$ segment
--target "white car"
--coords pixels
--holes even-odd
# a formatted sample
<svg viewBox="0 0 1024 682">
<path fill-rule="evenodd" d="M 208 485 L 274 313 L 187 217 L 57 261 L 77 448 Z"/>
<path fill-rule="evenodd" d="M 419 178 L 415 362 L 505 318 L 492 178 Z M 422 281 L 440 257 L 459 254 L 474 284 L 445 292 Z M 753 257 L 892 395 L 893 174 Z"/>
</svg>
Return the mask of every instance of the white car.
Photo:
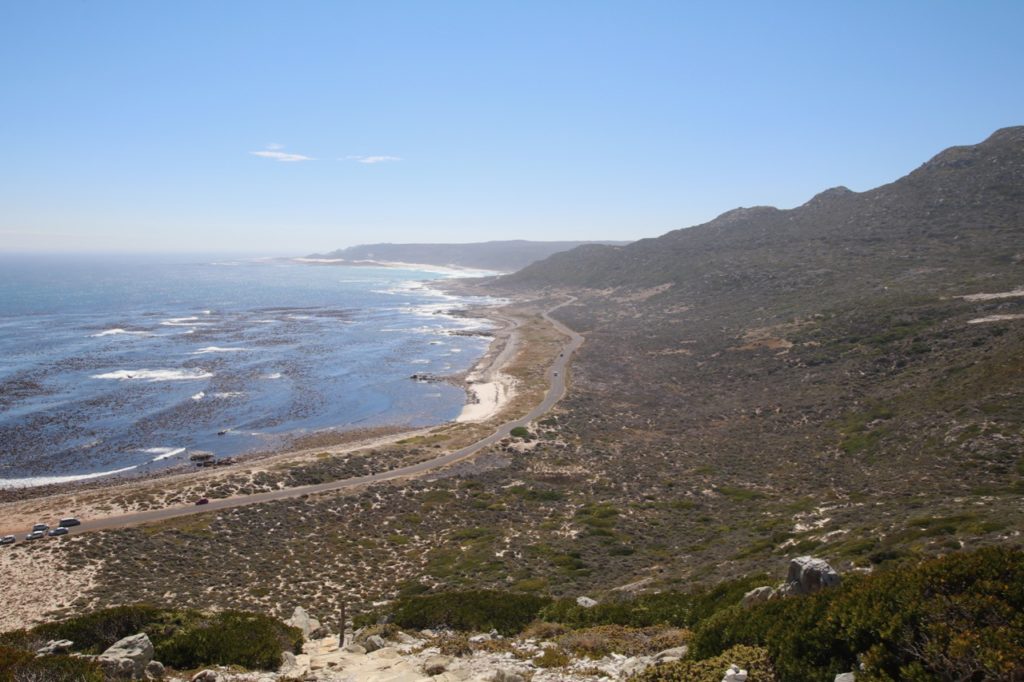
<svg viewBox="0 0 1024 682">
<path fill-rule="evenodd" d="M 49 529 L 49 525 L 44 523 L 38 523 L 33 526 L 32 530 L 33 532 L 40 531 L 44 532 Z"/>
<path fill-rule="evenodd" d="M 25 536 L 25 540 L 28 541 L 39 539 L 44 537 L 45 533 L 41 530 L 34 530 Z"/>
<path fill-rule="evenodd" d="M 14 535 L 7 535 L 0 538 L 0 545 L 6 545 L 15 543 L 16 539 Z"/>
</svg>

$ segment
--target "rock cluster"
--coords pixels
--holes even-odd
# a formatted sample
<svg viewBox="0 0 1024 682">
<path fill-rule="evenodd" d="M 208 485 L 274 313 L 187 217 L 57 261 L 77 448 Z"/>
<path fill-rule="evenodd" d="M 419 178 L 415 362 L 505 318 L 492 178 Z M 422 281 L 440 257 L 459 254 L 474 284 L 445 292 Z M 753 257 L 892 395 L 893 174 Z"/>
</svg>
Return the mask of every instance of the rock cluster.
<svg viewBox="0 0 1024 682">
<path fill-rule="evenodd" d="M 304 638 L 308 639 L 312 633 L 321 628 L 320 622 L 315 618 L 311 617 L 301 606 L 296 606 L 291 617 L 285 621 L 285 624 L 297 628 L 301 630 Z"/>
<path fill-rule="evenodd" d="M 791 560 L 788 570 L 786 581 L 777 587 L 763 586 L 754 589 L 746 593 L 741 601 L 741 606 L 747 608 L 767 600 L 779 597 L 811 594 L 822 589 L 838 586 L 841 581 L 841 577 L 825 560 L 808 556 L 801 556 Z"/>
<path fill-rule="evenodd" d="M 748 674 L 747 670 L 742 669 L 735 665 L 731 665 L 726 671 L 725 675 L 722 680 L 722 682 L 746 682 L 748 678 Z"/>
<path fill-rule="evenodd" d="M 838 586 L 841 580 L 839 575 L 825 560 L 808 556 L 794 558 L 790 563 L 786 582 L 781 587 L 779 592 L 783 595 L 799 595 L 810 594 L 825 588 Z"/>
<path fill-rule="evenodd" d="M 73 645 L 72 640 L 50 640 L 47 644 L 37 650 L 37 655 L 52 655 L 69 653 Z"/>
<path fill-rule="evenodd" d="M 166 671 L 160 662 L 153 660 L 154 648 L 147 635 L 142 633 L 123 638 L 116 642 L 102 653 L 96 656 L 87 656 L 79 654 L 72 654 L 94 659 L 102 668 L 106 677 L 111 679 L 154 680 L 162 679 Z M 69 640 L 51 640 L 44 646 L 37 650 L 37 655 L 58 655 L 71 653 L 73 642 Z"/>
</svg>

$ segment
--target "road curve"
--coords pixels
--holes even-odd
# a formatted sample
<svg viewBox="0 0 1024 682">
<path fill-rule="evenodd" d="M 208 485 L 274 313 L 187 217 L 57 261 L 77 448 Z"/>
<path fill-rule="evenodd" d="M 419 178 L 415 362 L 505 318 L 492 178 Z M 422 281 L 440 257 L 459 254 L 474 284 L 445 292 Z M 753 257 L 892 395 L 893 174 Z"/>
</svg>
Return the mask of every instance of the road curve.
<svg viewBox="0 0 1024 682">
<path fill-rule="evenodd" d="M 463 460 L 509 436 L 512 429 L 526 425 L 545 413 L 564 396 L 566 388 L 565 370 L 572 355 L 583 343 L 584 337 L 549 316 L 556 310 L 576 301 L 571 295 L 566 301 L 547 310 L 542 316 L 569 339 L 546 373 L 550 386 L 543 400 L 524 417 L 504 423 L 489 435 L 470 445 L 425 461 L 383 472 L 328 482 L 215 500 L 204 505 L 171 507 L 102 518 L 82 520 L 81 525 L 70 529 L 71 534 L 135 526 L 190 515 L 273 501 L 295 498 L 318 493 L 352 488 L 368 484 L 416 476 Z M 29 529 L 16 532 L 19 544 Z"/>
</svg>

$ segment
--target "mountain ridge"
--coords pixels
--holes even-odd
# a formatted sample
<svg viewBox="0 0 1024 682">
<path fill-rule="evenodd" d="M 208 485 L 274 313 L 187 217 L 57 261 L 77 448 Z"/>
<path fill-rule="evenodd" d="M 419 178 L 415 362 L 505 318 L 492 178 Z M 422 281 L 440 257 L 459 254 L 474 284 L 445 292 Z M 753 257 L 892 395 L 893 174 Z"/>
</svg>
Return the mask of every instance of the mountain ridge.
<svg viewBox="0 0 1024 682">
<path fill-rule="evenodd" d="M 401 262 L 493 270 L 501 272 L 512 272 L 558 252 L 593 243 L 614 244 L 624 244 L 629 242 L 547 241 L 515 240 L 494 240 L 485 242 L 454 243 L 381 243 L 358 245 L 332 251 L 325 254 L 313 254 L 308 258 L 339 259 L 350 261 L 380 261 Z"/>
<path fill-rule="evenodd" d="M 559 286 L 643 288 L 673 282 L 673 295 L 719 293 L 745 287 L 698 281 L 714 272 L 737 285 L 737 268 L 746 272 L 747 279 L 765 284 L 766 272 L 785 273 L 810 260 L 825 264 L 835 277 L 895 276 L 913 267 L 957 257 L 962 267 L 971 263 L 980 268 L 1013 257 L 1020 248 L 1020 233 L 1024 217 L 1024 125 L 998 130 L 980 144 L 950 147 L 900 179 L 864 192 L 854 192 L 842 186 L 824 190 L 793 210 L 764 206 L 734 208 L 701 225 L 674 230 L 656 238 L 640 240 L 620 248 L 600 247 L 562 252 L 494 282 L 496 286 L 517 289 Z M 885 245 L 900 242 L 914 245 L 906 253 L 882 252 Z M 806 278 L 805 286 L 835 286 L 827 277 Z M 983 239 L 983 248 L 972 246 L 971 239 Z M 865 270 L 865 258 L 876 261 Z"/>
</svg>

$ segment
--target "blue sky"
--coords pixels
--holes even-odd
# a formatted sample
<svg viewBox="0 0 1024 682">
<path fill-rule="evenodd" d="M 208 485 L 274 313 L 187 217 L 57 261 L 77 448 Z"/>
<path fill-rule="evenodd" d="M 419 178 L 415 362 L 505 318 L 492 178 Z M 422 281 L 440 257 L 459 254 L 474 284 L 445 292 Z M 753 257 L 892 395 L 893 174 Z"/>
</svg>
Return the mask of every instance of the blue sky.
<svg viewBox="0 0 1024 682">
<path fill-rule="evenodd" d="M 789 208 L 838 183 L 860 191 L 897 179 L 948 145 L 977 143 L 999 127 L 1024 124 L 1024 2 L 390 2 L 118 2 L 0 2 L 0 250 L 239 251 L 294 255 L 376 241 L 476 241 L 490 239 L 636 239 L 703 222 L 731 208 L 765 203 Z"/>
</svg>

